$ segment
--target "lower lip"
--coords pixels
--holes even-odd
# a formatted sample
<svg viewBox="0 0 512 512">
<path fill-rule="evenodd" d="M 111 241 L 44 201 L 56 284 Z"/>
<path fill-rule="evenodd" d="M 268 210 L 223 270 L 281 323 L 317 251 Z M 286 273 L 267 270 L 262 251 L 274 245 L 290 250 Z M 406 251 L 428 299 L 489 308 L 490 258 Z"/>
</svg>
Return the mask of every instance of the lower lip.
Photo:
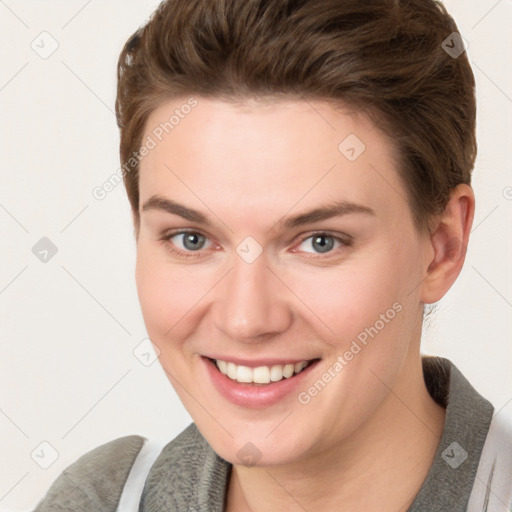
<svg viewBox="0 0 512 512">
<path fill-rule="evenodd" d="M 208 373 L 215 387 L 220 394 L 234 404 L 244 407 L 256 409 L 260 409 L 274 405 L 285 397 L 298 389 L 319 361 L 315 361 L 299 373 L 289 378 L 285 378 L 279 381 L 263 385 L 258 385 L 238 382 L 233 380 L 221 373 L 214 362 L 207 358 L 201 357 Z"/>
</svg>

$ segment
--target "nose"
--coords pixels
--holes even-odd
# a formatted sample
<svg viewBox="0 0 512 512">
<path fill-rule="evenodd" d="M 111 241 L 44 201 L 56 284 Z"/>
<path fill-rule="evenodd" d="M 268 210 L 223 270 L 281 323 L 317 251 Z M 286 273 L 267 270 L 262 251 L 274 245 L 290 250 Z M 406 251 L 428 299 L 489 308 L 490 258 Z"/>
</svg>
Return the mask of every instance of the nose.
<svg viewBox="0 0 512 512">
<path fill-rule="evenodd" d="M 212 306 L 214 323 L 223 334 L 233 340 L 248 342 L 260 342 L 286 331 L 290 326 L 292 319 L 291 303 L 287 294 L 287 289 L 274 274 L 267 265 L 267 261 L 263 254 L 255 261 L 248 263 L 235 254 L 231 270 L 215 289 L 214 301 Z"/>
</svg>

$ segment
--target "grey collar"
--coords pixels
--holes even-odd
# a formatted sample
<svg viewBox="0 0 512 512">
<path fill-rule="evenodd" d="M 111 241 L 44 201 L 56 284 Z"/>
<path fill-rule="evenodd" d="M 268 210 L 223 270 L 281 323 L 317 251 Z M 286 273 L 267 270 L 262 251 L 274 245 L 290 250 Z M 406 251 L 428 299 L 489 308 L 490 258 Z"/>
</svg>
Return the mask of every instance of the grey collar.
<svg viewBox="0 0 512 512">
<path fill-rule="evenodd" d="M 493 406 L 479 394 L 448 359 L 436 357 L 423 357 L 423 366 L 426 385 L 434 400 L 446 408 L 446 418 L 441 440 L 433 464 L 422 486 L 408 512 L 465 512 L 476 474 L 482 450 L 493 414 Z M 223 512 L 232 465 L 218 456 L 193 423 L 165 447 L 150 472 L 143 491 L 140 512 Z"/>
<path fill-rule="evenodd" d="M 434 461 L 426 478 L 408 512 L 466 512 L 469 499 L 476 475 L 483 447 L 493 414 L 493 406 L 476 391 L 456 367 L 446 358 L 423 358 L 423 364 L 426 385 L 432 396 L 443 405 L 443 399 L 447 402 L 445 423 L 440 443 Z M 443 381 L 442 375 L 448 375 L 448 396 L 443 398 L 442 387 L 435 384 Z"/>
</svg>

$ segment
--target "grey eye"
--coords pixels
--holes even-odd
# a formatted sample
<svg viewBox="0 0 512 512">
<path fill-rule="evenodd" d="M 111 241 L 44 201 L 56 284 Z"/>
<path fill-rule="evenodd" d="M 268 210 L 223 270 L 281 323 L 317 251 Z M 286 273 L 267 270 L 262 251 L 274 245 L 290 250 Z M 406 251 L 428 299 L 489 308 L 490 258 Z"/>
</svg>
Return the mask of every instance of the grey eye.
<svg viewBox="0 0 512 512">
<path fill-rule="evenodd" d="M 182 248 L 188 251 L 195 251 L 199 250 L 203 248 L 207 240 L 205 236 L 198 233 L 189 232 L 185 232 L 174 235 L 172 238 L 179 240 L 181 239 L 181 244 L 173 241 L 179 248 Z"/>
<path fill-rule="evenodd" d="M 312 238 L 311 246 L 318 252 L 322 253 L 329 252 L 334 246 L 334 237 L 327 235 L 316 235 L 310 238 Z"/>
<path fill-rule="evenodd" d="M 299 246 L 300 250 L 305 252 L 322 253 L 326 253 L 340 246 L 342 242 L 338 238 L 327 234 L 319 233 L 311 236 L 303 240 Z"/>
</svg>

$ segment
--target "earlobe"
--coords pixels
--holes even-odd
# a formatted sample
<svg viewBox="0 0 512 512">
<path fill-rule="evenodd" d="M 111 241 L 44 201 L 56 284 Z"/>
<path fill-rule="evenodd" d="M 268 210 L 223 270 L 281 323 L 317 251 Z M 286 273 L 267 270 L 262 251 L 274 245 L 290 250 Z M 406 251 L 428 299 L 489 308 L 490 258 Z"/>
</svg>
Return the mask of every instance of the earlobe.
<svg viewBox="0 0 512 512">
<path fill-rule="evenodd" d="M 444 296 L 453 284 L 460 273 L 465 259 L 466 251 L 474 214 L 475 202 L 473 190 L 469 185 L 461 184 L 452 190 L 449 200 L 444 212 L 438 217 L 436 225 L 430 236 L 430 252 L 433 256 L 427 264 L 426 274 L 421 287 L 421 302 L 430 304 L 438 301 Z"/>
</svg>

